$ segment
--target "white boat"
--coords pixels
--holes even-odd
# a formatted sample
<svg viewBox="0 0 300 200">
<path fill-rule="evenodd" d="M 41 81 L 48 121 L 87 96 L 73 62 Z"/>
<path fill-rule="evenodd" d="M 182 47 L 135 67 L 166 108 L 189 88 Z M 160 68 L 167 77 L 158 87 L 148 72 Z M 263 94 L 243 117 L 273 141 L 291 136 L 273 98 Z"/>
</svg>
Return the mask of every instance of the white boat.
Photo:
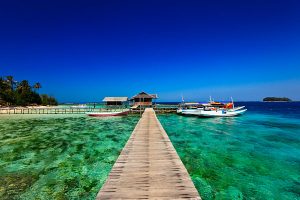
<svg viewBox="0 0 300 200">
<path fill-rule="evenodd" d="M 189 115 L 193 115 L 196 111 L 197 112 L 198 109 L 202 109 L 200 108 L 201 104 L 199 103 L 194 103 L 192 102 L 186 103 L 182 102 L 184 103 L 179 104 L 179 107 L 176 112 L 177 112 L 177 114 Z"/>
<path fill-rule="evenodd" d="M 229 110 L 234 110 L 235 111 L 240 110 L 246 107 L 244 106 L 238 106 L 240 107 L 235 107 Z"/>
<path fill-rule="evenodd" d="M 94 117 L 103 117 L 118 116 L 123 116 L 128 114 L 129 112 L 129 110 L 125 110 L 121 111 L 107 112 L 93 112 L 85 113 L 89 116 Z"/>
<path fill-rule="evenodd" d="M 182 114 L 183 109 L 181 108 L 179 108 L 176 110 L 177 114 Z"/>
<path fill-rule="evenodd" d="M 186 106 L 184 107 L 180 107 L 177 111 L 178 114 L 186 115 L 190 115 L 202 117 L 229 117 L 241 115 L 247 111 L 244 106 L 235 107 L 232 99 L 231 97 L 232 102 L 226 104 L 218 102 L 213 101 L 210 96 L 210 100 L 209 103 L 199 104 L 196 108 L 194 107 L 190 107 Z M 180 105 L 184 105 L 186 104 L 182 104 Z"/>
<path fill-rule="evenodd" d="M 81 104 L 79 105 L 70 106 L 70 108 L 80 109 L 87 108 L 89 107 L 85 104 Z"/>
<path fill-rule="evenodd" d="M 195 109 L 181 109 L 181 111 L 178 111 L 177 109 L 177 113 L 184 115 L 196 115 L 201 111 L 199 110 L 203 110 L 203 108 L 199 108 Z"/>
<path fill-rule="evenodd" d="M 221 109 L 217 110 L 217 109 L 215 110 L 202 110 L 196 114 L 197 116 L 202 117 L 231 117 L 240 115 L 244 114 L 247 110 L 248 109 L 237 109 L 239 110 L 233 109 Z"/>
<path fill-rule="evenodd" d="M 224 107 L 206 107 L 198 113 L 197 112 L 197 116 L 202 117 L 231 117 L 241 115 L 243 114 L 248 110 L 243 108 L 245 108 L 245 106 L 235 107 L 234 104 L 232 97 L 231 98 L 231 103 L 225 104 L 224 103 Z"/>
</svg>

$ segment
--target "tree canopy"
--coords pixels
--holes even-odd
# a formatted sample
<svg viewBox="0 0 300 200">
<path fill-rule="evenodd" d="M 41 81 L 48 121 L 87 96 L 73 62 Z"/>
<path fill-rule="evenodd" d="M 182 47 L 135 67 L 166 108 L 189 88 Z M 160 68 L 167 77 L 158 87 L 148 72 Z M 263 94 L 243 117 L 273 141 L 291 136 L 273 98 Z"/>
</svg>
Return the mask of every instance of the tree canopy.
<svg viewBox="0 0 300 200">
<path fill-rule="evenodd" d="M 4 77 L 0 77 L 0 105 L 15 105 L 19 106 L 38 105 L 56 105 L 58 104 L 57 100 L 53 97 L 46 94 L 38 95 L 40 94 L 36 91 L 41 88 L 41 84 L 38 82 L 31 86 L 29 82 L 27 80 L 23 80 L 19 82 L 14 79 L 13 76 L 8 76 Z"/>
</svg>

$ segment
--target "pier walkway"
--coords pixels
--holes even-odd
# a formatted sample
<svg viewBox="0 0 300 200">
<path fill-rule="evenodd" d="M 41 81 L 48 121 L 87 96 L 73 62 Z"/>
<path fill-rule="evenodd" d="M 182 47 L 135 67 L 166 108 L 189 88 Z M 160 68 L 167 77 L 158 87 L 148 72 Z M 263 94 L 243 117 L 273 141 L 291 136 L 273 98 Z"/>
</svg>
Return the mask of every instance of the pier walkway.
<svg viewBox="0 0 300 200">
<path fill-rule="evenodd" d="M 120 110 L 125 109 L 127 108 L 90 108 L 60 108 L 52 107 L 54 108 L 48 107 L 50 108 L 0 108 L 0 115 L 3 114 L 84 114 L 88 112 L 106 112 Z M 177 107 L 178 106 L 173 106 L 175 107 L 170 107 L 154 108 L 156 113 L 176 113 Z M 144 108 L 140 109 L 138 108 L 136 109 L 130 109 L 130 113 L 133 114 L 138 114 L 141 112 L 143 112 Z"/>
<path fill-rule="evenodd" d="M 165 131 L 158 120 L 154 111 L 152 108 L 146 108 L 144 112 L 112 169 L 104 185 L 103 185 L 96 198 L 97 200 L 104 199 L 201 199 L 187 171 L 175 150 Z"/>
</svg>

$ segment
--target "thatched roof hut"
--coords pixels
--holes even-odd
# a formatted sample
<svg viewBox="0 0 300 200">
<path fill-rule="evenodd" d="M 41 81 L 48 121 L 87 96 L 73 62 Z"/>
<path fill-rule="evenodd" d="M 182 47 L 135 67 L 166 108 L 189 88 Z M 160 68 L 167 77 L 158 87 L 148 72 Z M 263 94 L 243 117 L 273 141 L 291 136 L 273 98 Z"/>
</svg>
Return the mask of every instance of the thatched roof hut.
<svg viewBox="0 0 300 200">
<path fill-rule="evenodd" d="M 132 97 L 130 100 L 133 101 L 133 107 L 144 106 L 152 106 L 153 102 L 152 104 L 153 99 L 157 99 L 158 97 L 158 95 L 156 94 L 149 94 L 145 92 L 140 92 L 140 93 Z"/>
<path fill-rule="evenodd" d="M 150 99 L 157 99 L 158 97 L 158 95 L 156 94 L 148 94 L 145 92 L 140 92 L 140 93 L 132 97 L 132 99 L 143 99 L 141 98 L 147 99 L 145 98 Z"/>
</svg>

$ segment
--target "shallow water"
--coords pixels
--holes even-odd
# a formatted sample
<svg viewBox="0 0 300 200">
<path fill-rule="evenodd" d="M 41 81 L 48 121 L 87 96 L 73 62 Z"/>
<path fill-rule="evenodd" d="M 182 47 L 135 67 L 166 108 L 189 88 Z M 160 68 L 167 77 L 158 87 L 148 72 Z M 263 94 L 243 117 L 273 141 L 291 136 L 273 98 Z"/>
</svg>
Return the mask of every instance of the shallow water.
<svg viewBox="0 0 300 200">
<path fill-rule="evenodd" d="M 130 135 L 139 117 L 90 118 L 82 115 L 44 115 L 40 116 L 34 115 L 8 115 L 0 117 L 0 199 L 94 199 L 105 180 L 112 166 Z"/>
<path fill-rule="evenodd" d="M 244 116 L 229 118 L 203 118 L 187 117 L 175 115 L 159 115 L 159 119 L 167 132 L 173 144 L 191 176 L 193 181 L 201 196 L 204 200 L 217 199 L 300 199 L 300 112 L 298 104 L 278 104 L 264 106 L 264 103 L 243 103 L 252 108 Z M 287 109 L 277 108 L 278 105 Z M 292 114 L 286 114 L 292 110 Z"/>
<path fill-rule="evenodd" d="M 191 117 L 185 117 L 172 114 L 158 116 L 192 178 L 203 199 L 300 199 L 300 103 L 256 103 L 244 103 L 249 110 L 244 116 L 231 118 L 211 118 L 207 119 Z M 93 199 L 105 181 L 110 170 L 140 117 L 135 116 L 108 118 L 90 118 L 83 115 L 1 115 L 0 120 L 0 199 Z"/>
</svg>

